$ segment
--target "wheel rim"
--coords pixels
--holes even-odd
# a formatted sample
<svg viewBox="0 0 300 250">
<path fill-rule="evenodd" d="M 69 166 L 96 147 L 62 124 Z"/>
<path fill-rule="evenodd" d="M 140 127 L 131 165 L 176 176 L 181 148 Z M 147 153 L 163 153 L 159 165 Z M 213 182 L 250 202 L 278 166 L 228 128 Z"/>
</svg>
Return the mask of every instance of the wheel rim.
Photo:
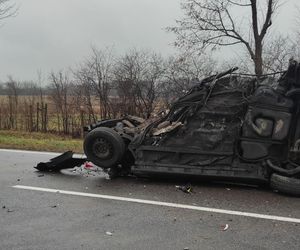
<svg viewBox="0 0 300 250">
<path fill-rule="evenodd" d="M 107 140 L 104 138 L 99 138 L 95 140 L 93 144 L 93 151 L 94 155 L 101 159 L 107 159 L 111 158 L 111 157 L 113 153 L 113 147 L 111 143 Z"/>
</svg>

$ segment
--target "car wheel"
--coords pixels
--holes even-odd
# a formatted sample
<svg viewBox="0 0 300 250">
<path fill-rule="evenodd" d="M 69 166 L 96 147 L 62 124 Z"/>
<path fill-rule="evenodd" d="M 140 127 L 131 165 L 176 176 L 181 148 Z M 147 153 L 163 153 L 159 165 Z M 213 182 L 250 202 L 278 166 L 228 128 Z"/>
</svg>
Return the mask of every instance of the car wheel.
<svg viewBox="0 0 300 250">
<path fill-rule="evenodd" d="M 125 149 L 125 144 L 123 140 L 120 135 L 111 128 L 104 127 L 100 127 L 95 129 L 88 133 L 84 141 L 84 151 L 86 155 L 88 160 L 92 162 L 96 165 L 105 169 L 113 167 L 117 165 L 122 159 L 124 155 Z"/>
<path fill-rule="evenodd" d="M 270 181 L 270 183 L 271 187 L 275 190 L 277 190 L 282 193 L 296 196 L 300 196 L 300 179 L 289 177 L 284 176 L 276 174 L 272 174 Z"/>
</svg>

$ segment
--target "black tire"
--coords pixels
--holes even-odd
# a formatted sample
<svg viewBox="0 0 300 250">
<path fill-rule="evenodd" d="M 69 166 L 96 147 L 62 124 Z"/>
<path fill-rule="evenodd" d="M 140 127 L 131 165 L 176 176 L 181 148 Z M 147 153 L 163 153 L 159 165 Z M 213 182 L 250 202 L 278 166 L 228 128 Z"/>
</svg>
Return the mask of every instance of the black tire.
<svg viewBox="0 0 300 250">
<path fill-rule="evenodd" d="M 104 169 L 110 168 L 115 166 L 120 163 L 124 155 L 125 149 L 125 144 L 123 140 L 120 135 L 111 128 L 103 127 L 99 127 L 89 132 L 85 138 L 84 143 L 84 151 L 86 155 L 88 160 L 92 162 L 96 165 Z"/>
<path fill-rule="evenodd" d="M 296 196 L 300 196 L 300 179 L 292 178 L 293 177 L 288 177 L 276 174 L 272 174 L 270 181 L 270 183 L 271 187 L 275 190 L 277 190 L 282 193 L 291 195 Z"/>
</svg>

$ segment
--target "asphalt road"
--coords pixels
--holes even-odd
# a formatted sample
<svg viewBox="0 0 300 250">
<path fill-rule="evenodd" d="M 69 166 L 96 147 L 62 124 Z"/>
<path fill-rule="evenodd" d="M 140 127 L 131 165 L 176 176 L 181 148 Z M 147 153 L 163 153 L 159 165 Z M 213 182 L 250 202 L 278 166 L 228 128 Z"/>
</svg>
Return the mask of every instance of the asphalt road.
<svg viewBox="0 0 300 250">
<path fill-rule="evenodd" d="M 42 174 L 32 169 L 37 162 L 49 160 L 53 155 L 40 153 L 0 150 L 0 249 L 159 249 L 286 249 L 300 249 L 300 221 L 289 222 L 221 213 L 216 213 L 212 211 L 202 211 L 157 205 L 134 203 L 130 199 L 150 200 L 156 202 L 165 202 L 203 207 L 237 211 L 290 218 L 300 219 L 300 198 L 282 196 L 267 189 L 216 183 L 193 183 L 193 194 L 186 194 L 174 187 L 183 184 L 178 180 L 171 181 L 124 178 L 108 180 L 104 174 L 77 170 L 65 170 L 61 173 Z M 125 197 L 123 201 L 64 194 L 57 192 L 53 193 L 13 188 L 16 185 L 26 186 L 104 195 L 111 197 Z M 223 231 L 227 223 L 228 229 Z"/>
</svg>

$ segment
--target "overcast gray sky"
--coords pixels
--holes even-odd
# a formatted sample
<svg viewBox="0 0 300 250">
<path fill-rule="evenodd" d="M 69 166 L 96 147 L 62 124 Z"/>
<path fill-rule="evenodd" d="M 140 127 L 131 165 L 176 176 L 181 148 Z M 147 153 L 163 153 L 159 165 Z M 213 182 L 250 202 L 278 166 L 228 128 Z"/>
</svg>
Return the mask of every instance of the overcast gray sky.
<svg viewBox="0 0 300 250">
<path fill-rule="evenodd" d="M 5 20 L 0 29 L 0 80 L 6 80 L 7 75 L 11 75 L 20 80 L 36 79 L 37 70 L 41 70 L 46 75 L 52 70 L 71 67 L 76 65 L 89 55 L 91 44 L 99 48 L 107 46 L 114 45 L 117 52 L 121 53 L 133 47 L 151 49 L 166 55 L 176 52 L 170 44 L 174 41 L 174 36 L 164 31 L 165 27 L 174 25 L 174 20 L 182 15 L 180 8 L 180 0 L 14 0 L 19 6 L 19 11 L 16 17 Z M 295 6 L 300 4 L 300 0 L 286 0 L 280 14 L 276 20 L 277 29 L 281 29 L 287 31 L 292 29 L 294 15 Z"/>
</svg>

